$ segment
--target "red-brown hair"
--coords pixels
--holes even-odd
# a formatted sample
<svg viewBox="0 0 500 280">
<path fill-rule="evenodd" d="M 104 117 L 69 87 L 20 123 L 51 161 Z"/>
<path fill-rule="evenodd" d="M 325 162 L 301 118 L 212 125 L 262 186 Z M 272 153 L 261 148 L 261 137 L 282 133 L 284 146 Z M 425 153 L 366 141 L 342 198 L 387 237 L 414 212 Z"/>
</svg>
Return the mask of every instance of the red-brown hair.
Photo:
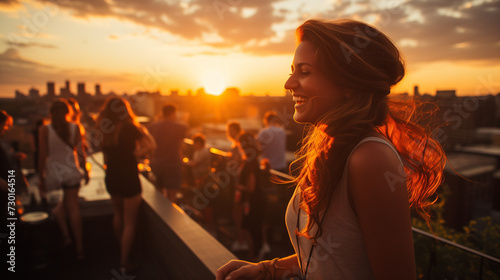
<svg viewBox="0 0 500 280">
<path fill-rule="evenodd" d="M 97 119 L 97 127 L 102 133 L 103 138 L 102 141 L 102 147 L 108 147 L 112 146 L 117 145 L 118 141 L 119 133 L 121 128 L 124 123 L 130 123 L 138 127 L 142 131 L 140 124 L 137 117 L 134 113 L 129 103 L 126 99 L 119 97 L 109 97 L 106 101 L 101 110 Z M 107 126 L 109 126 L 113 129 L 102 129 Z"/>
<path fill-rule="evenodd" d="M 302 146 L 297 153 L 300 172 L 294 181 L 301 190 L 301 207 L 309 216 L 307 226 L 298 234 L 313 238 L 308 233 L 315 223 L 319 226 L 318 236 L 321 235 L 320 212 L 325 211 L 342 176 L 349 155 L 356 145 L 371 132 L 376 131 L 387 137 L 397 150 L 403 160 L 410 205 L 414 209 L 427 220 L 429 216 L 427 210 L 428 206 L 434 202 L 431 198 L 442 181 L 442 174 L 445 162 L 444 152 L 439 143 L 430 137 L 431 130 L 417 123 L 419 110 L 415 101 L 398 102 L 389 100 L 388 95 L 392 87 L 404 78 L 405 70 L 404 61 L 398 49 L 387 36 L 375 28 L 363 22 L 346 19 L 331 21 L 308 20 L 296 29 L 298 42 L 307 41 L 315 45 L 317 61 L 322 72 L 336 84 L 351 93 L 344 104 L 327 112 L 309 129 Z"/>
</svg>

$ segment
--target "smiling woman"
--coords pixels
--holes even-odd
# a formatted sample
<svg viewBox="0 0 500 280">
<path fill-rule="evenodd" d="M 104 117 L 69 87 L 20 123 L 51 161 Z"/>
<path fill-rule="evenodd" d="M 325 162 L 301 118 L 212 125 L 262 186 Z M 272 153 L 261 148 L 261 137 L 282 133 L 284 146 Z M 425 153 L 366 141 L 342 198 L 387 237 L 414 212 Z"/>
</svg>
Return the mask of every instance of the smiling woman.
<svg viewBox="0 0 500 280">
<path fill-rule="evenodd" d="M 227 82 L 226 75 L 220 71 L 216 70 L 209 70 L 203 74 L 202 79 L 202 85 L 204 88 L 206 93 L 217 96 L 222 94 L 224 90 L 227 86 Z"/>
</svg>

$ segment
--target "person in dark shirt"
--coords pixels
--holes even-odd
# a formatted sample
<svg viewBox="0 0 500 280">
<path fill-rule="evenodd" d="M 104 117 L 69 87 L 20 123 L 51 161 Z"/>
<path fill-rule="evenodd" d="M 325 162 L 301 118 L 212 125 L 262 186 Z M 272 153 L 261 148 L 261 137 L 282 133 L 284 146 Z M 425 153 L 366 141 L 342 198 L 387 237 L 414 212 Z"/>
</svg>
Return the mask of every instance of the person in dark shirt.
<svg viewBox="0 0 500 280">
<path fill-rule="evenodd" d="M 260 166 L 258 158 L 258 145 L 256 140 L 252 134 L 248 133 L 243 133 L 239 138 L 241 147 L 244 152 L 244 163 L 239 178 L 239 182 L 238 189 L 242 192 L 241 201 L 243 204 L 243 217 L 242 221 L 243 237 L 247 240 L 249 249 L 249 258 L 255 260 L 256 255 L 254 254 L 262 247 L 262 223 L 265 206 L 264 194 L 260 182 Z"/>
<path fill-rule="evenodd" d="M 183 140 L 187 132 L 187 126 L 176 121 L 176 106 L 172 104 L 166 104 L 162 109 L 162 119 L 152 124 L 148 129 L 155 140 L 158 146 L 153 155 L 151 161 L 151 167 L 156 179 L 156 187 L 161 190 L 164 196 L 175 202 L 177 193 L 180 190 L 182 181 L 181 171 L 182 165 L 182 156 L 181 151 Z"/>
<path fill-rule="evenodd" d="M 121 247 L 121 261 L 122 270 L 129 271 L 137 267 L 131 263 L 130 255 L 135 235 L 137 216 L 142 198 L 141 194 L 142 190 L 139 178 L 137 159 L 153 151 L 157 145 L 149 133 L 138 121 L 129 104 L 124 98 L 113 97 L 107 100 L 98 117 L 97 124 L 103 136 L 102 147 L 106 169 L 105 184 L 113 202 L 114 214 L 113 226 Z"/>
</svg>

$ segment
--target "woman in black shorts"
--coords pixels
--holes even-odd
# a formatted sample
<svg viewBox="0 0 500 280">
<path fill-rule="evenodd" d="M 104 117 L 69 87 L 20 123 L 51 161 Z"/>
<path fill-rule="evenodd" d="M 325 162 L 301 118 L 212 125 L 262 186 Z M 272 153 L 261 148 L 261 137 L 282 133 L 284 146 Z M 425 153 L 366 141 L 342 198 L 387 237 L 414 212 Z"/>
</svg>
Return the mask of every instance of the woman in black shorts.
<svg viewBox="0 0 500 280">
<path fill-rule="evenodd" d="M 107 100 L 99 115 L 97 123 L 98 127 L 102 134 L 102 148 L 104 156 L 104 161 L 106 165 L 106 176 L 105 181 L 107 190 L 111 196 L 114 210 L 113 226 L 121 247 L 121 264 L 122 270 L 130 271 L 136 267 L 130 263 L 130 254 L 135 234 L 135 227 L 137 215 L 142 198 L 141 194 L 142 190 L 139 178 L 137 165 L 138 163 L 137 159 L 153 151 L 156 146 L 154 141 L 148 132 L 138 121 L 129 104 L 125 99 L 117 97 L 112 97 Z"/>
</svg>

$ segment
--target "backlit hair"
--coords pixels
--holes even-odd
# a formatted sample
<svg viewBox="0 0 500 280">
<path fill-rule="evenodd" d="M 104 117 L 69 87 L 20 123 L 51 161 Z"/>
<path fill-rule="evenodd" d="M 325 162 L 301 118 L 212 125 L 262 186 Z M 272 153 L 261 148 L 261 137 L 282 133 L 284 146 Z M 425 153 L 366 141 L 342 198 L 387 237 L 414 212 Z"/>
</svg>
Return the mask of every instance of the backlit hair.
<svg viewBox="0 0 500 280">
<path fill-rule="evenodd" d="M 316 59 L 321 71 L 338 86 L 350 94 L 345 103 L 325 113 L 314 125 L 310 127 L 301 147 L 297 153 L 298 158 L 291 167 L 299 164 L 300 173 L 294 180 L 301 190 L 301 207 L 309 216 L 306 228 L 297 234 L 312 238 L 308 233 L 314 224 L 319 224 L 318 236 L 321 235 L 320 212 L 325 211 L 342 176 L 349 155 L 357 144 L 372 131 L 378 131 L 391 141 L 403 159 L 410 205 L 428 221 L 428 206 L 434 202 L 430 199 L 442 181 L 442 174 L 445 162 L 445 156 L 440 144 L 431 138 L 429 130 L 417 124 L 418 112 L 415 101 L 397 102 L 388 99 L 391 88 L 403 78 L 405 73 L 404 61 L 397 48 L 386 35 L 368 24 L 353 20 L 342 19 L 331 21 L 309 20 L 296 29 L 298 42 L 309 41 L 316 49 Z"/>
<path fill-rule="evenodd" d="M 71 107 L 67 100 L 63 98 L 58 98 L 52 102 L 50 109 L 51 121 L 51 125 L 52 127 L 60 138 L 71 147 L 74 147 L 70 140 L 69 122 L 69 118 L 72 113 Z"/>
<path fill-rule="evenodd" d="M 102 133 L 103 138 L 102 141 L 102 146 L 107 147 L 117 145 L 120 130 L 123 124 L 130 123 L 134 125 L 142 131 L 141 126 L 129 103 L 126 99 L 119 97 L 109 97 L 106 101 L 101 110 L 97 119 L 97 127 Z"/>
</svg>

